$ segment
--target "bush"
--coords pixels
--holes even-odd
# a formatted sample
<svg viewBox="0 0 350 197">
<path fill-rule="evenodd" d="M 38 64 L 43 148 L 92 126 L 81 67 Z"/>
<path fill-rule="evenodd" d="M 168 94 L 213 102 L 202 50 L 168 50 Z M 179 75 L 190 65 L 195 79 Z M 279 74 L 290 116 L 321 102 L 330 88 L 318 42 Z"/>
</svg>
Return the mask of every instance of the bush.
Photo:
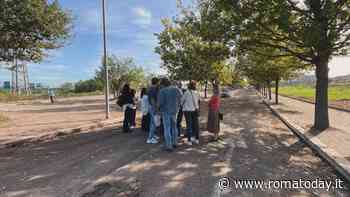
<svg viewBox="0 0 350 197">
<path fill-rule="evenodd" d="M 91 92 L 101 91 L 103 89 L 103 85 L 101 81 L 93 79 L 89 79 L 91 80 L 79 81 L 79 82 L 75 84 L 75 88 L 74 90 L 76 93 Z"/>
</svg>

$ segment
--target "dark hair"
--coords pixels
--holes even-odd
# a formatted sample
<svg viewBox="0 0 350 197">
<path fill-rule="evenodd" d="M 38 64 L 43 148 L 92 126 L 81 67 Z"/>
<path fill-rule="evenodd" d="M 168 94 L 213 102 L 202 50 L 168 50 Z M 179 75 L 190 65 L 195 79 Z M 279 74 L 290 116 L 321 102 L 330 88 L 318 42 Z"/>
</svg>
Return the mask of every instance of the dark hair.
<svg viewBox="0 0 350 197">
<path fill-rule="evenodd" d="M 194 81 L 190 81 L 190 83 L 188 85 L 188 89 L 192 90 L 196 90 L 196 82 Z"/>
<path fill-rule="evenodd" d="M 122 89 L 121 94 L 128 94 L 132 91 L 130 91 L 130 87 L 129 84 L 125 84 Z"/>
<path fill-rule="evenodd" d="M 157 84 L 159 81 L 159 79 L 155 77 L 151 79 L 151 84 L 153 85 L 157 85 Z"/>
<path fill-rule="evenodd" d="M 148 95 L 147 90 L 146 88 L 142 88 L 141 91 L 141 96 L 140 94 L 141 98 L 145 95 Z"/>
<path fill-rule="evenodd" d="M 134 98 L 136 94 L 136 90 L 135 89 L 131 89 L 130 92 L 130 93 Z"/>
<path fill-rule="evenodd" d="M 167 78 L 162 78 L 160 81 L 161 86 L 166 87 L 170 86 L 171 84 L 170 80 Z"/>
</svg>

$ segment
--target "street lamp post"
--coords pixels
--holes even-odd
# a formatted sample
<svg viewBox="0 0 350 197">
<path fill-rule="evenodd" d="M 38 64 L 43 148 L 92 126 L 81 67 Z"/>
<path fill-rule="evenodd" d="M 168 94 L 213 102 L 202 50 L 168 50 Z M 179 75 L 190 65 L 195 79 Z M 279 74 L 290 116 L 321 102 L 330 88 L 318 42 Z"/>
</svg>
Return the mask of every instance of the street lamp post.
<svg viewBox="0 0 350 197">
<path fill-rule="evenodd" d="M 103 24 L 103 36 L 104 52 L 103 61 L 103 65 L 105 69 L 105 94 L 106 112 L 106 119 L 109 119 L 110 114 L 109 101 L 109 85 L 108 72 L 107 59 L 107 55 L 106 38 L 106 21 L 105 0 L 102 0 L 102 6 Z"/>
</svg>

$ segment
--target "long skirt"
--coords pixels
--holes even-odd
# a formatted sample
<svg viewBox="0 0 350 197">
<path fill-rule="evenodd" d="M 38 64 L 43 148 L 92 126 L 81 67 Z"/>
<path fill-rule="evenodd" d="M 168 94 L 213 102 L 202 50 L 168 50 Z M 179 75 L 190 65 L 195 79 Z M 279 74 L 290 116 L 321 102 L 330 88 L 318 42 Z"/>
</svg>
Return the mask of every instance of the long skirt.
<svg viewBox="0 0 350 197">
<path fill-rule="evenodd" d="M 210 109 L 209 110 L 208 115 L 207 130 L 212 133 L 219 133 L 220 129 L 220 124 L 219 111 L 214 111 Z"/>
</svg>

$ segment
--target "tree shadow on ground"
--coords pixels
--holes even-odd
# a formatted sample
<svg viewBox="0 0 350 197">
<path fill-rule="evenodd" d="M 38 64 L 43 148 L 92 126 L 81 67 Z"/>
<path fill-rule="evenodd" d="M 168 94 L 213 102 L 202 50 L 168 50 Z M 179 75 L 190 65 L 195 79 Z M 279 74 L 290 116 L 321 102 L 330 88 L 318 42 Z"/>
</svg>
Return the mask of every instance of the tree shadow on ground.
<svg viewBox="0 0 350 197">
<path fill-rule="evenodd" d="M 255 95 L 251 93 L 246 95 L 243 91 L 242 97 L 225 100 L 223 104 L 224 120 L 222 126 L 222 140 L 215 142 L 209 141 L 211 135 L 202 130 L 201 145 L 197 146 L 189 146 L 181 142 L 176 151 L 171 153 L 160 151 L 158 146 L 144 145 L 145 133 L 135 133 L 128 136 L 106 131 L 77 135 L 78 139 L 70 136 L 71 143 L 64 143 L 54 146 L 60 141 L 29 147 L 28 153 L 45 156 L 48 151 L 60 156 L 51 158 L 39 157 L 38 163 L 45 162 L 56 165 L 58 168 L 41 169 L 37 171 L 30 171 L 30 166 L 20 165 L 25 161 L 31 158 L 24 152 L 17 156 L 13 153 L 5 154 L 0 152 L 0 158 L 8 158 L 0 163 L 0 174 L 4 174 L 0 181 L 12 179 L 15 183 L 14 174 L 26 171 L 31 172 L 25 181 L 38 175 L 50 175 L 50 172 L 56 173 L 59 178 L 60 182 L 54 181 L 55 176 L 35 180 L 42 184 L 30 182 L 21 186 L 13 187 L 11 191 L 23 191 L 28 193 L 41 187 L 48 190 L 63 187 L 69 196 L 75 196 L 85 186 L 102 182 L 113 182 L 135 180 L 140 182 L 141 187 L 139 196 L 153 197 L 158 196 L 174 197 L 181 196 L 257 196 L 261 197 L 274 196 L 336 196 L 337 191 L 313 190 L 296 190 L 276 189 L 272 191 L 262 190 L 236 189 L 223 195 L 218 194 L 216 187 L 218 180 L 224 176 L 229 177 L 232 181 L 252 179 L 265 180 L 287 180 L 296 179 L 313 180 L 317 178 L 335 180 L 336 176 L 329 166 L 323 162 L 316 156 L 276 119 L 265 106 L 256 102 Z M 103 149 L 113 151 L 108 154 L 101 154 L 99 146 L 83 146 L 91 141 L 109 145 L 110 140 L 117 140 Z M 91 164 L 100 169 L 104 169 L 104 173 L 97 175 L 92 173 L 97 169 L 90 168 Z M 206 117 L 205 110 L 206 102 L 202 109 L 201 123 L 205 125 Z M 62 176 L 62 171 L 67 170 L 67 166 L 74 170 L 77 165 L 81 171 L 70 170 L 68 175 Z M 119 155 L 117 164 L 107 165 Z M 79 182 L 79 188 L 70 188 L 69 185 Z M 71 149 L 73 153 L 62 156 L 62 152 Z M 79 156 L 83 158 L 78 163 L 72 159 Z M 14 163 L 6 163 L 10 160 L 14 160 Z M 57 192 L 51 196 L 60 196 Z M 91 159 L 91 154 L 96 157 Z M 76 149 L 83 149 L 83 152 Z"/>
<path fill-rule="evenodd" d="M 315 178 L 336 180 L 337 176 L 334 171 L 325 163 L 317 157 L 284 126 L 271 113 L 264 105 L 257 102 L 246 102 L 254 99 L 255 95 L 249 94 L 244 97 L 224 100 L 223 109 L 225 116 L 222 126 L 222 140 L 215 142 L 210 142 L 210 134 L 202 130 L 201 146 L 189 146 L 182 143 L 174 153 L 159 152 L 158 151 L 137 160 L 123 168 L 112 173 L 107 179 L 121 181 L 119 180 L 138 179 L 141 183 L 142 187 L 140 196 L 215 196 L 215 186 L 220 177 L 227 176 L 233 180 L 245 180 L 249 179 L 262 180 L 317 180 Z M 298 196 L 302 194 L 308 196 L 330 195 L 335 196 L 338 191 L 314 190 L 305 190 L 301 189 L 291 190 L 278 188 L 272 191 L 237 189 L 227 194 L 227 196 Z M 203 114 L 201 127 L 205 127 L 205 114 Z M 201 112 L 207 111 L 205 102 Z"/>
</svg>

